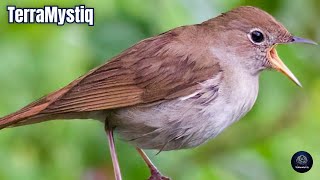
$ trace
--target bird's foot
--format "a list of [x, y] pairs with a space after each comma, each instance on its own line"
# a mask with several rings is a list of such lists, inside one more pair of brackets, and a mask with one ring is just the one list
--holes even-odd
[[161, 174], [158, 170], [154, 169], [151, 170], [151, 175], [148, 180], [172, 180], [169, 178], [161, 175]]

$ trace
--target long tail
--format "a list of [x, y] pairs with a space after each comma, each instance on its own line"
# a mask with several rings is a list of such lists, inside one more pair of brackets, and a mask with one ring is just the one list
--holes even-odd
[[56, 119], [56, 118], [55, 114], [51, 114], [41, 113], [43, 111], [47, 108], [66, 93], [73, 87], [82, 80], [82, 79], [87, 76], [83, 76], [75, 80], [66, 86], [58, 90], [47, 95], [19, 110], [15, 112], [4, 117], [0, 118], [0, 130], [7, 127], [11, 127], [25, 125], [32, 124], [40, 122], [49, 120]]
[[37, 116], [38, 118], [40, 112], [45, 109], [48, 105], [47, 101], [46, 103], [45, 101], [46, 97], [44, 97], [39, 100], [34, 102], [19, 110], [15, 112], [4, 117], [0, 118], [0, 129], [7, 128], [5, 127], [15, 126], [15, 125], [24, 121], [30, 120], [30, 123], [28, 123], [29, 125], [32, 121], [32, 119], [37, 119]]
[[47, 118], [50, 117], [50, 114], [42, 114], [40, 113], [44, 110], [52, 103], [68, 91], [69, 86], [66, 86], [66, 87], [52, 93], [44, 97], [43, 97], [36, 101], [17, 111], [4, 117], [0, 118], [0, 129], [6, 128], [7, 127], [11, 127], [24, 125], [36, 123], [48, 120], [51, 120]]

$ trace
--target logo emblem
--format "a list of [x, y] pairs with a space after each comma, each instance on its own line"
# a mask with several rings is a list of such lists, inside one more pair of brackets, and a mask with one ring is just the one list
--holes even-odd
[[296, 171], [300, 173], [304, 173], [308, 171], [312, 168], [313, 162], [312, 156], [307, 152], [303, 151], [300, 151], [296, 153], [292, 156], [291, 162], [292, 168]]

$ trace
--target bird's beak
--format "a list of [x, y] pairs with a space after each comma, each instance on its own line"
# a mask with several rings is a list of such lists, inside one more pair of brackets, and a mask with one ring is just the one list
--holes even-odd
[[[301, 83], [299, 81], [289, 69], [282, 61], [279, 57], [275, 48], [276, 45], [273, 45], [268, 52], [268, 59], [271, 64], [272, 68], [273, 68], [280, 72], [284, 74], [296, 84], [301, 87], [302, 87]], [[298, 37], [292, 37], [290, 41], [285, 43], [303, 43], [317, 45], [315, 42], [310, 40]]]
[[293, 36], [289, 42], [287, 43], [302, 43], [314, 45], [319, 45], [317, 43], [311, 40], [299, 37]]

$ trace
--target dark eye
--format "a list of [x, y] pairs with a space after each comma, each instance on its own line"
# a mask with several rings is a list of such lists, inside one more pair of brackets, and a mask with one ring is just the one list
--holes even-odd
[[257, 30], [255, 30], [251, 32], [251, 38], [253, 42], [258, 43], [262, 43], [260, 42], [264, 41], [264, 37], [263, 33]]

